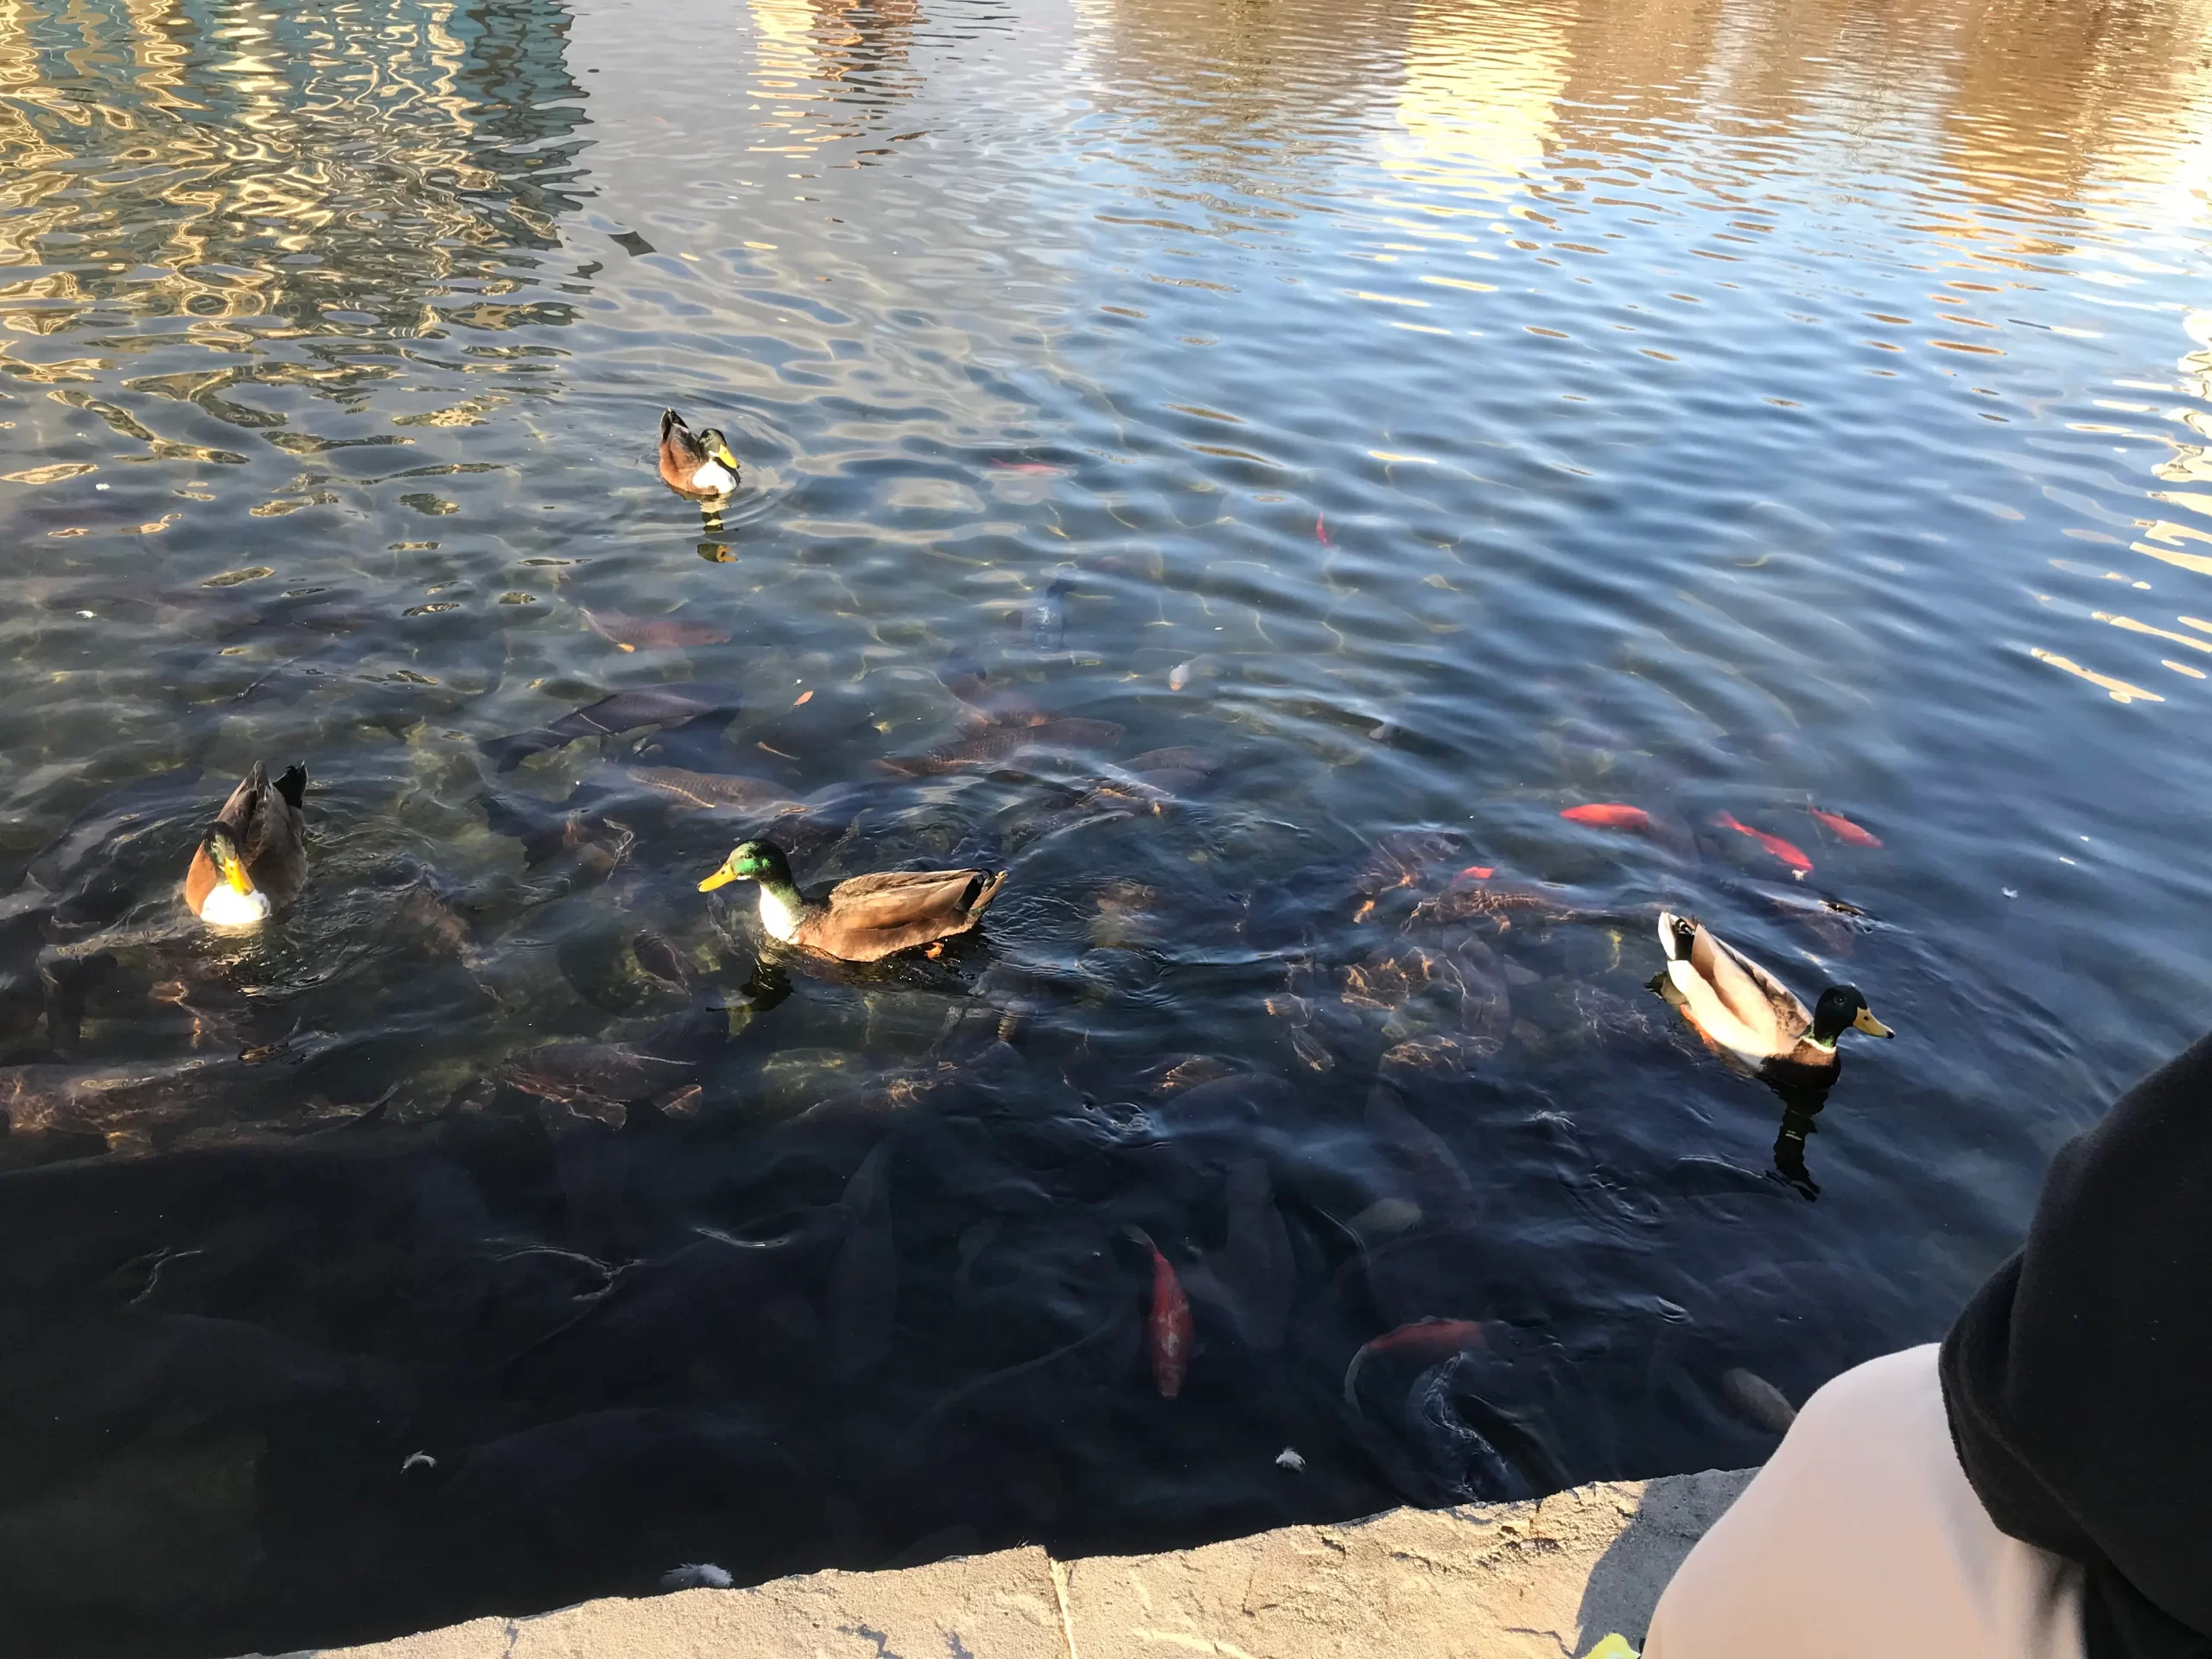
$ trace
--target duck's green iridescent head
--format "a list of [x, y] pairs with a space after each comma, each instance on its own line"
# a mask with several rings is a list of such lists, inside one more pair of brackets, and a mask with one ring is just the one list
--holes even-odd
[[767, 840], [753, 839], [738, 844], [718, 869], [698, 884], [699, 892], [711, 892], [734, 881], [747, 880], [760, 881], [772, 887], [789, 887], [791, 879], [787, 860], [779, 848]]
[[1823, 991], [1815, 1007], [1810, 1033], [1814, 1042], [1830, 1048], [1846, 1028], [1854, 1028], [1874, 1037], [1891, 1038], [1896, 1033], [1872, 1014], [1862, 993], [1854, 986], [1834, 985]]
[[698, 435], [701, 445], [709, 458], [725, 467], [734, 475], [740, 471], [740, 464], [721, 429], [709, 428], [702, 430]]

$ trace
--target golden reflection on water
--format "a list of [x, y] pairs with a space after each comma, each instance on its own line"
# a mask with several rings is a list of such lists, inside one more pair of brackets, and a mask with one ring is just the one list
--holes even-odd
[[2202, 175], [2202, 158], [2195, 149], [2207, 132], [2201, 101], [2208, 45], [2212, 45], [2212, 9], [2190, 1], [2149, 7], [2035, 6], [2024, 0], [1970, 0], [1952, 9], [1933, 8], [1953, 92], [1942, 107], [1947, 161], [1962, 184], [1982, 204], [2039, 218], [2096, 214], [2100, 187], [2115, 180], [2153, 188]]
[[[747, 0], [754, 35], [755, 88], [771, 105], [792, 106], [771, 122], [775, 142], [750, 146], [756, 154], [803, 156], [867, 129], [873, 118], [871, 104], [893, 101], [915, 84], [906, 69], [914, 29], [925, 16], [916, 0]], [[842, 88], [874, 94], [870, 97], [838, 96]]]
[[2022, 220], [2097, 217], [2113, 185], [2157, 202], [2167, 223], [2186, 223], [2201, 213], [2212, 153], [2212, 6], [2193, 0], [2124, 11], [2082, 5], [2049, 9], [2018, 0], [1958, 0], [1931, 5], [1790, 0], [1761, 7], [1662, 0], [1617, 6], [1558, 0], [1556, 4], [1416, 5], [1408, 25], [1397, 112], [1405, 139], [1386, 139], [1395, 172], [1401, 156], [1432, 181], [1497, 194], [1502, 182], [1537, 177], [1563, 154], [1628, 155], [1658, 122], [1677, 133], [1694, 126], [1736, 141], [1781, 136], [1816, 111], [1869, 138], [1895, 121], [1927, 119], [1932, 162], [1966, 199], [1964, 213], [1930, 203], [1936, 226], [1979, 255], [1991, 242], [2019, 257], [2063, 251], [2043, 224], [2024, 232]]
[[1501, 0], [1456, 5], [1426, 0], [1414, 10], [1405, 50], [1405, 69], [1395, 112], [1403, 134], [1386, 136], [1383, 146], [1391, 172], [1410, 183], [1496, 197], [1506, 197], [1545, 166], [1555, 129], [1554, 109], [1567, 84], [1571, 55], [1564, 16], [1545, 6]]
[[[475, 260], [556, 244], [559, 200], [527, 178], [560, 158], [550, 152], [503, 165], [496, 152], [516, 139], [550, 139], [572, 124], [575, 111], [548, 107], [579, 95], [560, 60], [565, 19], [552, 8], [472, 9], [438, 1], [382, 13], [346, 5], [312, 13], [238, 11], [211, 25], [182, 6], [135, 0], [113, 12], [0, 0], [0, 323], [18, 333], [53, 335], [117, 303], [136, 318], [187, 317], [186, 336], [218, 349], [248, 345], [235, 321], [276, 315], [313, 327], [330, 311], [360, 308], [400, 334], [433, 329], [442, 283]], [[48, 76], [46, 60], [92, 55], [111, 96], [97, 105]], [[56, 241], [69, 246], [61, 269], [42, 264]]]
[[2087, 668], [2062, 655], [2040, 647], [2032, 649], [2031, 654], [2035, 658], [2101, 688], [2115, 702], [2125, 704], [2138, 701], [2163, 703], [2164, 698], [2140, 687]]

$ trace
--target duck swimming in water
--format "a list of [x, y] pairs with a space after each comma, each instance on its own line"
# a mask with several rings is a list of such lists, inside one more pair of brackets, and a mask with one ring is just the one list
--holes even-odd
[[1713, 1048], [1768, 1083], [1799, 1088], [1826, 1088], [1840, 1072], [1837, 1039], [1847, 1027], [1885, 1039], [1895, 1033], [1872, 1014], [1864, 995], [1853, 986], [1833, 984], [1822, 992], [1813, 1011], [1770, 974], [1694, 920], [1662, 912], [1656, 925], [1668, 967], [1656, 984]]
[[304, 767], [295, 764], [271, 785], [264, 765], [257, 762], [230, 797], [196, 848], [183, 883], [187, 906], [200, 919], [217, 927], [252, 928], [292, 901], [306, 884], [307, 866], [303, 798], [308, 779]]
[[868, 963], [972, 931], [1007, 878], [1005, 871], [991, 874], [975, 869], [882, 873], [859, 876], [839, 883], [817, 902], [800, 896], [784, 851], [772, 842], [757, 839], [738, 844], [720, 868], [698, 884], [700, 892], [710, 892], [734, 880], [752, 880], [760, 886], [759, 909], [764, 928], [772, 938], [849, 962]]
[[740, 465], [719, 429], [707, 428], [695, 435], [674, 409], [665, 409], [661, 416], [658, 461], [659, 475], [671, 488], [693, 499], [709, 499], [728, 495], [737, 488]]

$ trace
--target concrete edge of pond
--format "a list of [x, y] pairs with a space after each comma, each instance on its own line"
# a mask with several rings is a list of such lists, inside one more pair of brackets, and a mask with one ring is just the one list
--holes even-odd
[[639, 1653], [659, 1659], [726, 1659], [734, 1654], [867, 1659], [1146, 1659], [1192, 1654], [1290, 1659], [1365, 1656], [1576, 1659], [1614, 1630], [1640, 1645], [1660, 1592], [1694, 1542], [1724, 1513], [1755, 1472], [1748, 1469], [1586, 1485], [1538, 1500], [1433, 1511], [1402, 1509], [1344, 1523], [1294, 1526], [1187, 1550], [1059, 1561], [1033, 1546], [882, 1573], [826, 1571], [736, 1590], [693, 1589], [643, 1599], [605, 1599], [523, 1618], [489, 1618], [365, 1646], [307, 1650], [285, 1659], [582, 1659]]

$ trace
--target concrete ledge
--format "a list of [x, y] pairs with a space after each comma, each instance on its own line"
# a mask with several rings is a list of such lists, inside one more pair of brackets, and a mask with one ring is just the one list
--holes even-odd
[[1402, 1510], [1340, 1525], [1294, 1527], [1183, 1552], [1058, 1562], [1033, 1547], [887, 1573], [823, 1572], [741, 1590], [690, 1590], [648, 1599], [602, 1599], [527, 1618], [489, 1618], [367, 1646], [291, 1656], [288, 1659], [600, 1659], [633, 1654], [659, 1659], [1179, 1659], [1192, 1654], [1249, 1659], [1575, 1659], [1614, 1630], [1640, 1645], [1660, 1592], [1690, 1547], [1735, 1500], [1752, 1471], [1592, 1484], [1529, 1503], [1432, 1511]]

